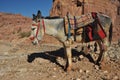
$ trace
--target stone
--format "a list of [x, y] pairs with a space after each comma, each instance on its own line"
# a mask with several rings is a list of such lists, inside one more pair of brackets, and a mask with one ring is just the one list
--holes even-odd
[[114, 76], [113, 79], [114, 80], [119, 80], [119, 77], [118, 76]]
[[118, 45], [120, 48], [120, 38], [118, 41]]
[[86, 70], [85, 73], [87, 74], [91, 71], [88, 70]]
[[103, 71], [104, 74], [107, 74], [109, 72], [107, 71]]
[[80, 55], [79, 58], [82, 59], [85, 57], [82, 55]]
[[82, 73], [83, 71], [84, 70], [80, 69], [79, 72]]
[[76, 78], [75, 80], [82, 80], [80, 78]]
[[94, 65], [95, 69], [98, 70], [99, 70], [99, 66], [98, 65]]
[[53, 68], [54, 71], [58, 70], [56, 69], [58, 68]]

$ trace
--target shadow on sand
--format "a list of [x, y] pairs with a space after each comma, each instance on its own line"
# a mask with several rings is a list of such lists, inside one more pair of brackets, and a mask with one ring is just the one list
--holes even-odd
[[[64, 50], [65, 49], [61, 48], [55, 51], [49, 51], [37, 53], [32, 53], [29, 55], [28, 56], [27, 62], [28, 61], [30, 63], [33, 61], [37, 58], [41, 58], [49, 60], [59, 66], [64, 69], [64, 66], [57, 61], [58, 56], [59, 57], [64, 58], [65, 57]], [[90, 54], [86, 55], [82, 52], [79, 52], [74, 49], [72, 49], [72, 57], [79, 57], [80, 55], [84, 55], [83, 56], [88, 58], [90, 62], [94, 63], [94, 61]]]

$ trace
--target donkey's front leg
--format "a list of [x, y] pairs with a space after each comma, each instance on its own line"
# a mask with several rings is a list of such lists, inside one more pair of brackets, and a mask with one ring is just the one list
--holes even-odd
[[66, 69], [68, 71], [70, 71], [72, 67], [72, 57], [71, 48], [72, 47], [68, 46], [66, 48], [66, 60], [67, 58]]
[[72, 67], [72, 53], [71, 48], [72, 40], [70, 39], [66, 41], [65, 40], [64, 46], [66, 57], [67, 62], [66, 63], [66, 68], [64, 68], [68, 71], [70, 71]]

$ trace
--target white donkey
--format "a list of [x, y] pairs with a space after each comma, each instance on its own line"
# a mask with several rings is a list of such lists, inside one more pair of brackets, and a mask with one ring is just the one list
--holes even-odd
[[[65, 35], [64, 20], [64, 18], [49, 19], [41, 18], [41, 15], [39, 13], [38, 11], [38, 13], [35, 17], [35, 15], [33, 15], [33, 22], [31, 28], [31, 34], [30, 39], [31, 39], [33, 44], [38, 44], [39, 41], [43, 38], [44, 34], [47, 34], [52, 36], [56, 38], [62, 43], [63, 43], [63, 45], [65, 52], [67, 62], [66, 63], [66, 68], [64, 68], [68, 71], [70, 71], [72, 68], [72, 56], [71, 47], [73, 43], [74, 45], [74, 39], [73, 37], [75, 36], [70, 36], [72, 37], [68, 39], [67, 35]], [[104, 59], [103, 57], [102, 59], [102, 55], [104, 58], [105, 53], [107, 49], [106, 49], [109, 45], [111, 43], [112, 35], [112, 25], [111, 27], [112, 23], [111, 20], [108, 16], [101, 14], [97, 14], [98, 17], [101, 24], [102, 25], [105, 32], [106, 33], [106, 37], [104, 39], [96, 40], [94, 41], [98, 43], [100, 50], [100, 54], [99, 54], [100, 56], [96, 62], [98, 63]], [[75, 37], [79, 39], [75, 42], [82, 43], [80, 42], [82, 37], [80, 35], [78, 36]]]

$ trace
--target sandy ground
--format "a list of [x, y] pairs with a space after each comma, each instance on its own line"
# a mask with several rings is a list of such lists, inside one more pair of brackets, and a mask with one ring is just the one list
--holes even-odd
[[[89, 60], [87, 57], [82, 58], [84, 59], [79, 59], [75, 61], [73, 61], [73, 67], [72, 71], [68, 72], [64, 71], [64, 67], [65, 63], [63, 47], [62, 49], [61, 45], [56, 46], [51, 44], [45, 44], [34, 46], [31, 44], [27, 44], [27, 45], [19, 43], [15, 44], [10, 43], [5, 41], [0, 41], [0, 80], [120, 80], [120, 60], [116, 61], [112, 60], [110, 60], [105, 64], [104, 69], [95, 69], [95, 65], [91, 62]], [[79, 53], [76, 51], [74, 51], [74, 54]]]

